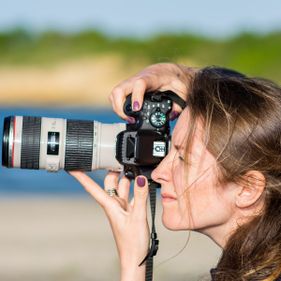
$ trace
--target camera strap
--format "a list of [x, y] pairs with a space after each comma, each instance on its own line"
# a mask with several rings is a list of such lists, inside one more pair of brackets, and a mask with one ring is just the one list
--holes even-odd
[[153, 181], [149, 181], [149, 186], [150, 204], [152, 221], [151, 224], [151, 238], [150, 249], [147, 254], [145, 258], [143, 260], [139, 265], [140, 266], [146, 262], [146, 271], [145, 280], [148, 281], [152, 281], [153, 275], [153, 257], [157, 254], [159, 242], [158, 238], [157, 240], [157, 235], [155, 227], [155, 220], [156, 200], [156, 193], [157, 187], [161, 187], [159, 186], [161, 185]]
[[173, 102], [177, 104], [183, 109], [185, 108], [187, 104], [186, 101], [179, 96], [175, 93], [169, 90], [166, 91], [162, 92], [161, 91], [161, 95], [170, 98]]

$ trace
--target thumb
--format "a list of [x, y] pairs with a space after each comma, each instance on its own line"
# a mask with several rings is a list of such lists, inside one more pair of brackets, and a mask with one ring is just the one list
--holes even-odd
[[145, 176], [139, 176], [135, 179], [134, 188], [134, 199], [133, 212], [138, 216], [146, 216], [146, 206], [148, 195], [148, 182]]

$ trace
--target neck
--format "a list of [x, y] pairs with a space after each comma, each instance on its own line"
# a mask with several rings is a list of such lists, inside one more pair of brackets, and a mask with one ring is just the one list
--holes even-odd
[[215, 242], [220, 248], [224, 249], [227, 243], [228, 239], [231, 235], [231, 233], [227, 233], [224, 231], [222, 231], [221, 226], [216, 226], [218, 227], [214, 227], [211, 229], [202, 229], [196, 230], [199, 232], [207, 236]]
[[240, 224], [241, 226], [241, 220], [235, 219], [233, 219], [223, 224], [217, 225], [210, 227], [197, 230], [199, 232], [207, 236], [215, 242], [220, 248], [224, 249], [227, 243], [229, 238], [237, 229]]
[[234, 216], [226, 222], [222, 224], [209, 227], [203, 229], [199, 229], [198, 232], [199, 232], [206, 235], [212, 239], [217, 245], [223, 249], [224, 249], [228, 241], [228, 240], [231, 236], [236, 231], [238, 227], [246, 223], [253, 218], [253, 211], [249, 212], [248, 210], [244, 210], [244, 213], [240, 212]]

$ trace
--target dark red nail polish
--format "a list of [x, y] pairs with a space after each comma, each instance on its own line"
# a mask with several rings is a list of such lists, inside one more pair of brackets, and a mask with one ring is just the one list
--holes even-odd
[[137, 178], [137, 185], [140, 187], [144, 187], [145, 185], [145, 178], [140, 176], [138, 177]]
[[133, 104], [133, 110], [135, 111], [139, 110], [140, 106], [138, 101], [135, 101]]
[[179, 113], [174, 111], [170, 114], [170, 120], [172, 121], [176, 119], [179, 115]]
[[135, 122], [135, 118], [133, 117], [128, 117], [127, 120], [129, 124], [134, 124]]

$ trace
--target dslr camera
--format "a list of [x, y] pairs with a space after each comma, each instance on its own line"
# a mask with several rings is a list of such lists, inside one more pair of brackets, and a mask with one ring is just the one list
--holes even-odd
[[2, 165], [9, 168], [34, 169], [45, 169], [51, 172], [55, 172], [61, 169], [68, 171], [74, 170], [89, 171], [100, 169], [124, 172], [127, 177], [132, 179], [141, 174], [149, 178], [152, 171], [168, 153], [170, 138], [170, 129], [169, 114], [172, 108], [173, 101], [184, 102], [170, 90], [165, 92], [151, 92], [145, 94], [142, 109], [136, 112], [131, 109], [131, 94], [127, 98], [124, 105], [124, 112], [129, 116], [134, 117], [136, 122], [132, 124], [119, 123], [113, 124], [104, 124], [96, 121], [70, 120], [58, 118], [35, 117], [29, 116], [10, 116], [5, 118], [4, 125], [2, 148]]

